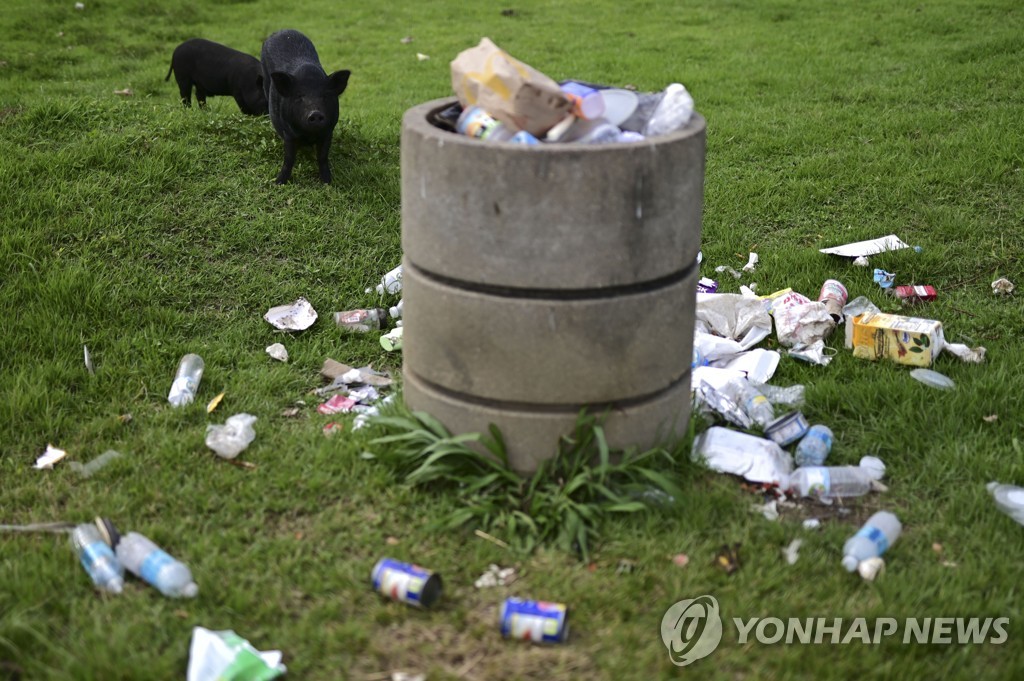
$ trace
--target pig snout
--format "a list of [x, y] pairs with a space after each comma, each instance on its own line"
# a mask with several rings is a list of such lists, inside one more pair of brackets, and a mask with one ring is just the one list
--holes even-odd
[[307, 125], [311, 128], [320, 128], [324, 127], [327, 121], [326, 115], [322, 112], [318, 110], [313, 110], [307, 114], [306, 121]]

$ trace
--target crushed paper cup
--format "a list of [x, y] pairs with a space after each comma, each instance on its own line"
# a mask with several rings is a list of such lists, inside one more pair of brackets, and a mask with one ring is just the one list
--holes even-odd
[[270, 308], [264, 316], [264, 319], [277, 329], [289, 331], [300, 331], [309, 328], [318, 318], [317, 312], [305, 298], [299, 298], [293, 303]]
[[55, 447], [49, 443], [44, 453], [38, 457], [33, 467], [39, 470], [48, 469], [52, 469], [54, 464], [68, 456], [66, 451]]

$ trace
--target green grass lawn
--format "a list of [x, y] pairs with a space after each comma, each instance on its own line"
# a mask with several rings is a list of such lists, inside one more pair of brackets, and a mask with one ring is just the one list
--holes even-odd
[[[295, 679], [388, 679], [393, 670], [426, 671], [431, 679], [678, 679], [694, 673], [711, 678], [1017, 678], [1024, 672], [1020, 571], [1024, 529], [998, 511], [984, 488], [990, 479], [1024, 485], [1020, 428], [1024, 321], [1020, 295], [994, 297], [989, 283], [1002, 276], [1024, 287], [1024, 8], [1015, 0], [833, 3], [820, 0], [512, 3], [411, 2], [86, 0], [82, 11], [70, 0], [11, 0], [0, 18], [0, 524], [111, 517], [124, 531], [139, 530], [189, 564], [201, 589], [196, 600], [173, 602], [133, 579], [119, 598], [97, 595], [62, 535], [0, 533], [0, 679], [182, 679], [193, 626], [235, 630], [261, 649], [280, 649]], [[518, 556], [467, 531], [440, 532], [430, 522], [456, 509], [454, 497], [405, 486], [379, 464], [360, 458], [372, 435], [351, 429], [327, 439], [314, 395], [324, 358], [400, 372], [400, 355], [382, 352], [375, 335], [344, 335], [331, 323], [330, 312], [380, 304], [364, 290], [400, 261], [399, 135], [402, 112], [418, 103], [450, 94], [449, 60], [484, 36], [555, 79], [574, 78], [654, 91], [676, 80], [685, 83], [708, 122], [702, 273], [722, 263], [739, 269], [756, 250], [760, 268], [740, 281], [722, 276], [723, 291], [754, 281], [760, 293], [790, 287], [813, 297], [830, 276], [891, 312], [900, 310], [871, 280], [871, 271], [822, 255], [818, 248], [895, 233], [922, 252], [900, 251], [871, 259], [906, 283], [934, 285], [939, 299], [912, 313], [944, 322], [947, 339], [989, 349], [982, 366], [943, 357], [935, 367], [958, 383], [955, 392], [937, 392], [910, 379], [904, 366], [855, 360], [835, 336], [836, 359], [824, 369], [783, 359], [773, 383], [806, 385], [805, 416], [835, 431], [834, 462], [853, 463], [867, 453], [886, 460], [890, 491], [852, 504], [848, 516], [804, 506], [773, 523], [748, 510], [756, 498], [732, 479], [680, 462], [677, 483], [685, 493], [671, 511], [611, 521], [587, 564], [553, 547]], [[174, 82], [163, 81], [176, 44], [200, 36], [255, 54], [269, 33], [290, 26], [314, 40], [326, 70], [352, 69], [332, 150], [333, 186], [318, 183], [312, 154], [300, 153], [291, 185], [274, 186], [283, 148], [267, 120], [242, 116], [231, 98], [212, 98], [207, 110], [181, 110]], [[896, 635], [878, 645], [741, 643], [731, 618], [924, 618], [1009, 617], [1004, 644], [906, 644]], [[674, 667], [660, 638], [661, 617], [672, 603], [706, 593], [718, 599], [727, 627], [718, 651], [686, 668]], [[561, 601], [572, 607], [572, 635], [566, 645], [542, 648], [502, 640], [496, 626], [498, 604], [507, 594]], [[446, 593], [436, 610], [420, 611], [380, 599], [369, 587], [370, 568], [383, 555], [419, 562], [443, 574]], [[905, 524], [879, 581], [865, 583], [839, 566], [841, 546], [868, 512], [893, 509]], [[228, 465], [204, 447], [205, 427], [239, 411], [258, 415], [256, 440], [241, 456], [253, 469]], [[175, 411], [165, 401], [177, 361], [185, 352], [201, 353], [207, 364], [197, 404]], [[84, 462], [113, 447], [127, 455], [87, 481], [63, 463], [50, 472], [31, 468], [49, 442]], [[268, 307], [307, 297], [322, 316], [308, 331], [285, 338], [261, 319]], [[472, 582], [492, 563], [517, 566], [520, 578], [509, 587], [477, 591]], [[731, 576], [712, 565], [718, 547], [740, 541], [742, 567]], [[787, 566], [779, 551], [797, 536], [805, 539], [798, 563]], [[280, 340], [289, 348], [289, 364], [273, 362], [263, 348]], [[802, 529], [800, 519], [817, 512], [827, 519], [817, 533]], [[220, 391], [225, 399], [212, 415], [203, 406]], [[92, 352], [95, 376], [83, 364], [82, 345]], [[678, 552], [691, 557], [685, 569], [671, 563]], [[620, 560], [633, 561], [635, 570], [617, 575]], [[281, 415], [302, 400], [298, 419]]]

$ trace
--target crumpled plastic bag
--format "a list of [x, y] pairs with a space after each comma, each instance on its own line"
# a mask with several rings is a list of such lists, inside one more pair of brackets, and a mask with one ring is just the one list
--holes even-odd
[[245, 413], [240, 413], [229, 417], [223, 426], [211, 424], [207, 426], [206, 445], [221, 457], [227, 459], [234, 459], [255, 439], [255, 432], [252, 426], [258, 417]]
[[761, 300], [754, 298], [747, 298], [738, 294], [713, 293], [715, 294], [698, 294], [695, 315], [695, 330], [720, 336], [738, 341], [742, 350], [749, 350], [770, 335], [772, 328], [772, 321]]
[[258, 651], [246, 640], [231, 630], [213, 631], [198, 626], [193, 629], [187, 673], [187, 681], [267, 681], [279, 677], [287, 671], [285, 665], [281, 664], [282, 655], [280, 651]]

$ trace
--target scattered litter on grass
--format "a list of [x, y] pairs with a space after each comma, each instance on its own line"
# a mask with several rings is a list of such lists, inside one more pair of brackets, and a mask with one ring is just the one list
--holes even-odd
[[894, 296], [906, 304], [933, 301], [937, 298], [937, 291], [933, 286], [927, 285], [904, 285], [902, 286], [896, 286], [890, 291]]
[[741, 350], [749, 350], [769, 336], [772, 329], [772, 320], [765, 308], [762, 300], [755, 298], [747, 298], [737, 294], [698, 294], [695, 315], [695, 331], [737, 341]]
[[955, 388], [955, 382], [943, 374], [932, 370], [919, 368], [909, 372], [911, 377], [920, 382], [928, 386], [939, 389], [947, 390], [951, 390]]
[[820, 253], [853, 258], [870, 256], [888, 251], [908, 248], [909, 246], [892, 233], [887, 236], [869, 240], [851, 243], [834, 247], [819, 249]]
[[809, 518], [803, 521], [802, 525], [804, 529], [813, 530], [820, 529], [821, 525], [821, 521], [817, 518]]
[[396, 328], [381, 336], [380, 343], [383, 349], [389, 352], [402, 349], [403, 331], [404, 327], [396, 327]]
[[268, 681], [286, 673], [286, 667], [281, 662], [283, 656], [281, 651], [259, 651], [246, 640], [231, 630], [215, 631], [196, 626], [193, 630], [186, 681]]
[[765, 426], [764, 434], [772, 441], [780, 447], [786, 447], [802, 438], [810, 427], [801, 411], [792, 411], [777, 418]]
[[327, 415], [339, 413], [346, 413], [351, 412], [353, 407], [357, 404], [356, 400], [352, 399], [347, 396], [339, 394], [335, 394], [328, 400], [317, 407], [317, 411], [322, 414]]
[[773, 499], [763, 504], [752, 504], [750, 507], [751, 512], [760, 513], [766, 520], [773, 521], [777, 520], [779, 518], [778, 505], [778, 500]]
[[68, 462], [69, 467], [85, 479], [89, 478], [112, 461], [123, 456], [120, 452], [111, 449], [98, 456], [86, 464], [75, 461]]
[[425, 61], [430, 59], [431, 58], [427, 55], [422, 53], [416, 53], [416, 56], [419, 61]]
[[270, 357], [278, 361], [287, 363], [289, 358], [288, 351], [282, 343], [274, 343], [274, 344], [267, 346], [265, 350]]
[[500, 632], [506, 638], [528, 641], [537, 644], [564, 643], [568, 635], [568, 608], [565, 604], [547, 601], [527, 600], [515, 597], [509, 597], [503, 602], [499, 615]]
[[205, 368], [205, 363], [201, 356], [194, 353], [186, 353], [180, 360], [167, 398], [169, 403], [176, 408], [191, 404], [194, 400], [200, 384]]
[[740, 554], [741, 543], [734, 543], [730, 545], [726, 544], [721, 546], [714, 559], [714, 564], [725, 572], [730, 575], [737, 571], [742, 566]]
[[788, 565], [792, 565], [796, 563], [799, 557], [799, 550], [803, 543], [802, 539], [797, 538], [790, 542], [790, 544], [782, 549], [782, 554]]
[[674, 565], [681, 568], [685, 567], [689, 564], [690, 560], [687, 554], [683, 553], [679, 553], [672, 557], [672, 561]]
[[87, 345], [83, 345], [84, 362], [87, 370], [90, 375], [94, 375], [95, 373], [94, 367], [89, 350]]
[[373, 330], [378, 330], [384, 327], [388, 312], [382, 308], [370, 308], [341, 311], [334, 313], [335, 324], [341, 329], [359, 333], [366, 333]]
[[211, 424], [207, 425], [206, 445], [221, 457], [227, 459], [234, 459], [240, 453], [248, 447], [255, 437], [255, 432], [252, 426], [258, 417], [245, 413], [240, 413], [232, 416], [227, 419], [224, 425], [217, 425]]
[[883, 289], [889, 289], [894, 285], [896, 274], [880, 269], [874, 269], [873, 274], [874, 282], [879, 285]]
[[309, 328], [318, 318], [317, 312], [305, 298], [301, 297], [292, 303], [272, 307], [264, 314], [264, 319], [277, 329], [287, 331], [300, 331]]
[[870, 266], [870, 260], [865, 256], [859, 256], [854, 259], [852, 264], [859, 267], [866, 267]]
[[1012, 293], [1015, 287], [1011, 281], [1005, 278], [1001, 278], [992, 282], [991, 286], [994, 294], [997, 295], [1008, 295]]
[[998, 414], [993, 414], [982, 417], [982, 420], [988, 423], [994, 423], [999, 420]]
[[731, 267], [726, 265], [722, 265], [715, 268], [715, 273], [725, 273], [730, 274], [733, 278], [737, 279], [741, 278], [742, 275], [737, 271]]
[[68, 456], [66, 451], [53, 446], [52, 444], [48, 444], [44, 453], [37, 458], [34, 467], [39, 470], [48, 469], [52, 469], [55, 464]]
[[374, 590], [392, 600], [416, 607], [430, 607], [440, 598], [443, 587], [440, 575], [415, 564], [403, 562], [390, 558], [382, 558], [375, 565], [371, 574], [371, 580]]
[[281, 410], [281, 416], [285, 418], [295, 418], [301, 416], [302, 411], [301, 407], [291, 407]]
[[1024, 488], [1013, 485], [1000, 483], [994, 481], [987, 484], [987, 489], [993, 497], [998, 508], [1019, 523], [1024, 525]]
[[715, 293], [718, 289], [719, 283], [712, 279], [706, 277], [702, 277], [698, 280], [697, 287], [697, 293]]
[[505, 586], [514, 582], [517, 578], [515, 567], [509, 567], [503, 568], [496, 564], [490, 564], [487, 570], [474, 582], [474, 586], [478, 589], [490, 588], [500, 586]]
[[787, 480], [793, 468], [792, 456], [770, 440], [716, 426], [703, 431], [694, 441], [692, 456], [693, 460], [703, 460], [709, 468], [718, 472], [741, 476], [752, 482], [763, 482], [780, 484]]
[[865, 581], [873, 581], [885, 570], [885, 562], [883, 558], [875, 556], [862, 561], [857, 566], [857, 572]]
[[219, 406], [223, 399], [226, 393], [224, 391], [213, 397], [207, 405], [206, 410], [208, 414], [213, 412]]
[[745, 272], [753, 272], [756, 268], [759, 261], [759, 257], [757, 253], [751, 252], [749, 255], [747, 264], [743, 266], [742, 270]]
[[819, 339], [809, 344], [801, 343], [796, 344], [787, 351], [787, 355], [795, 359], [817, 365], [827, 366], [838, 352], [833, 348], [826, 347], [825, 343], [823, 339]]
[[[350, 383], [360, 382], [378, 387], [389, 387], [393, 381], [387, 374], [375, 371], [370, 365], [356, 369], [350, 366], [328, 358], [324, 363], [320, 371], [321, 376], [335, 384], [346, 386]], [[349, 372], [358, 371], [358, 381], [352, 379], [353, 374]], [[348, 379], [343, 378], [348, 375]], [[332, 386], [328, 386], [325, 391]]]
[[120, 96], [130, 97], [134, 95], [133, 89], [129, 88], [126, 88], [118, 90], [114, 90], [113, 93]]
[[344, 427], [343, 424], [336, 422], [330, 422], [323, 427], [322, 431], [325, 436], [331, 437], [343, 431]]

